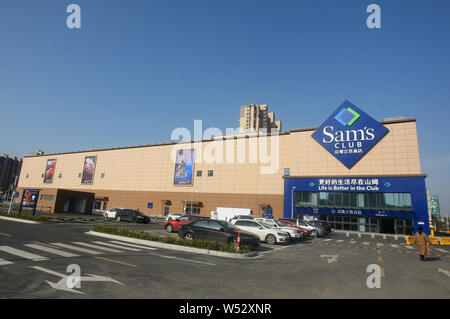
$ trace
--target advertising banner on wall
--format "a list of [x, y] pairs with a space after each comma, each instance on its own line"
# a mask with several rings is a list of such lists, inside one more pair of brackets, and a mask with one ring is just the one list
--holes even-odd
[[95, 170], [96, 162], [96, 156], [90, 156], [86, 157], [84, 162], [82, 178], [81, 183], [84, 184], [92, 184]]
[[175, 166], [174, 179], [174, 185], [192, 186], [194, 163], [194, 149], [190, 149], [188, 150], [178, 150], [177, 153]]
[[44, 183], [52, 183], [54, 174], [55, 172], [56, 159], [48, 159], [47, 162], [44, 177]]
[[24, 190], [22, 197], [21, 203], [20, 204], [19, 213], [21, 213], [23, 207], [24, 208], [29, 208], [33, 209], [33, 216], [35, 213], [39, 194], [39, 190]]

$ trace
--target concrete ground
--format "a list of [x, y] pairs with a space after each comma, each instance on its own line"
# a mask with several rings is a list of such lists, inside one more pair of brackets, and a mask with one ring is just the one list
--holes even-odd
[[[402, 240], [349, 236], [337, 234], [328, 238], [320, 238], [289, 245], [271, 246], [264, 245], [258, 257], [245, 260], [239, 260], [160, 249], [148, 249], [128, 246], [124, 243], [113, 243], [109, 240], [84, 234], [96, 223], [59, 223], [32, 225], [0, 220], [0, 298], [130, 298], [209, 299], [224, 298], [243, 299], [352, 298], [356, 299], [367, 298], [450, 298], [450, 247], [433, 247], [427, 262], [420, 262], [414, 249], [408, 248]], [[65, 286], [56, 284], [70, 274], [67, 270], [68, 265], [79, 265], [83, 279], [80, 288], [62, 290]], [[116, 225], [166, 234], [160, 224], [140, 225], [121, 223], [112, 223]], [[372, 266], [379, 270], [380, 288], [369, 288], [367, 283], [374, 283]], [[88, 249], [89, 251], [74, 250], [74, 247]], [[34, 260], [27, 259], [33, 257], [23, 253], [34, 254]], [[132, 251], [125, 248], [138, 249]]]

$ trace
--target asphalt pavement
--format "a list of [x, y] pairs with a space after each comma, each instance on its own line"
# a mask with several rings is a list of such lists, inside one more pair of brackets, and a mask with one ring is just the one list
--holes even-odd
[[[383, 299], [400, 298], [450, 298], [450, 247], [432, 247], [428, 261], [420, 262], [414, 249], [406, 246], [403, 240], [350, 236], [339, 234], [328, 237], [302, 241], [294, 244], [270, 246], [264, 244], [257, 257], [240, 260], [145, 247], [138, 245], [132, 246], [124, 241], [114, 241], [84, 234], [96, 223], [58, 223], [31, 225], [0, 220], [0, 298], [143, 298], [196, 299], [237, 298], [241, 299], [342, 298], [379, 298]], [[141, 225], [122, 223], [112, 223], [114, 225], [155, 232], [166, 235], [162, 224]], [[66, 283], [77, 266], [81, 272], [81, 287], [68, 290]], [[379, 269], [380, 288], [369, 288], [368, 281], [373, 271], [373, 264]]]

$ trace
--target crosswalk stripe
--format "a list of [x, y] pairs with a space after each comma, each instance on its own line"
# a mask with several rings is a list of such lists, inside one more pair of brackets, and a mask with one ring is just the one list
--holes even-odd
[[400, 246], [396, 244], [391, 244], [390, 246], [394, 248], [398, 248]]
[[385, 245], [382, 243], [377, 243], [377, 247], [382, 247]]
[[370, 245], [370, 243], [368, 242], [363, 242], [363, 245]]
[[443, 249], [438, 248], [434, 248], [437, 250], [444, 253], [447, 253], [447, 251]]
[[20, 250], [7, 246], [0, 246], [0, 251], [3, 251], [10, 254], [18, 256], [23, 258], [28, 259], [35, 261], [40, 261], [47, 260], [49, 259], [35, 254]]
[[36, 244], [25, 244], [24, 246], [35, 249], [47, 252], [53, 254], [58, 255], [64, 257], [77, 257], [80, 256], [72, 253], [66, 252], [56, 249], [40, 245]]
[[115, 241], [111, 241], [109, 242], [114, 243], [127, 246], [143, 249], [152, 250], [156, 250], [157, 248], [152, 247], [148, 247], [132, 244], [123, 242]]
[[80, 242], [74, 242], [72, 243], [76, 244], [92, 248], [96, 249], [110, 252], [119, 253], [124, 252], [116, 249], [115, 249], [103, 247], [97, 245], [93, 245], [88, 243]]
[[323, 240], [327, 242], [333, 240], [331, 239], [324, 239], [326, 240]]
[[412, 250], [410, 249], [415, 249], [411, 246], [407, 245], [405, 246], [406, 248]]
[[118, 248], [131, 251], [142, 251], [139, 249], [127, 247], [122, 247], [114, 244], [97, 241], [94, 241], [94, 243], [107, 246], [111, 247]]
[[336, 242], [341, 243], [339, 242], [344, 242], [344, 240], [337, 240]]
[[358, 243], [355, 241], [351, 241], [348, 243], [353, 244]]
[[95, 255], [102, 254], [102, 252], [100, 252], [88, 249], [75, 246], [71, 245], [69, 245], [61, 243], [52, 243], [52, 245], [53, 245], [69, 249], [86, 253]]
[[0, 258], [0, 267], [1, 265], [14, 264], [11, 262]]

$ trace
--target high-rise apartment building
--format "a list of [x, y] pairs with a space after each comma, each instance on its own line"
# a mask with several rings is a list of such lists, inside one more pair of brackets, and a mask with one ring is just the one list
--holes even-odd
[[17, 157], [11, 158], [8, 155], [4, 154], [0, 157], [0, 191], [8, 189], [15, 181], [15, 177], [19, 175], [22, 163], [22, 159], [17, 159]]
[[281, 121], [275, 121], [275, 114], [272, 112], [268, 113], [268, 105], [266, 104], [260, 105], [252, 104], [241, 106], [240, 111], [240, 128], [245, 132], [257, 132], [262, 129], [266, 129], [269, 134], [273, 129], [277, 129], [281, 133], [282, 126]]

